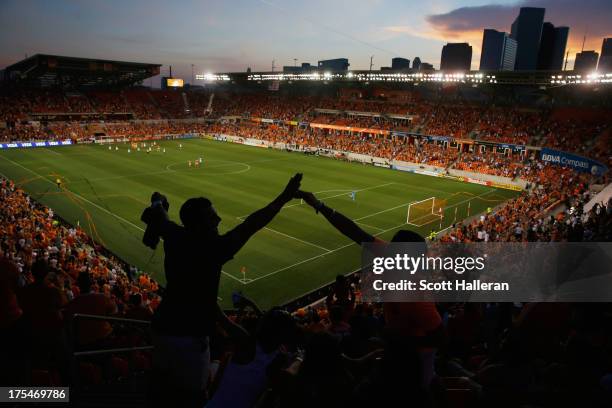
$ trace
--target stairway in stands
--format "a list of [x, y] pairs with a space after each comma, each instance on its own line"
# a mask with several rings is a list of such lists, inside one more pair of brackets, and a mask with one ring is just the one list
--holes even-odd
[[183, 103], [183, 107], [185, 114], [191, 116], [191, 111], [186, 93], [182, 91], [181, 95]]
[[205, 112], [208, 114], [211, 114], [212, 112], [212, 108], [215, 95], [213, 92], [210, 96], [207, 107]]

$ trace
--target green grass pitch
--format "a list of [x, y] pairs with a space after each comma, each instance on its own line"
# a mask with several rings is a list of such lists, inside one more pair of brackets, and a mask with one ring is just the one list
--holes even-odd
[[[0, 173], [15, 181], [37, 200], [49, 206], [71, 223], [77, 223], [97, 240], [125, 260], [150, 273], [164, 284], [161, 244], [155, 252], [145, 247], [141, 241], [144, 225], [138, 220], [153, 191], [159, 191], [169, 197], [171, 218], [179, 223], [178, 210], [187, 197], [208, 196], [222, 219], [220, 231], [225, 231], [237, 225], [243, 217], [267, 204], [283, 189], [290, 176], [297, 172], [304, 172], [302, 189], [314, 192], [329, 205], [358, 222], [364, 229], [385, 239], [390, 239], [394, 232], [405, 227], [408, 203], [435, 196], [447, 200], [443, 228], [454, 222], [456, 208], [458, 220], [466, 218], [469, 201], [472, 215], [494, 206], [514, 196], [515, 192], [325, 158], [201, 139], [159, 142], [166, 152], [127, 151], [127, 145], [118, 144], [119, 152], [104, 145], [79, 145], [67, 147], [9, 150], [0, 152]], [[361, 249], [336, 231], [319, 215], [298, 200], [292, 200], [267, 228], [257, 233], [231, 262], [224, 266], [219, 296], [224, 307], [231, 306], [231, 292], [238, 290], [253, 298], [263, 307], [282, 304], [332, 281], [338, 273], [346, 274], [359, 268]], [[424, 234], [440, 227], [437, 221], [415, 229]], [[205, 163], [201, 168], [188, 168], [187, 162], [203, 156]], [[58, 189], [54, 182], [58, 176], [64, 181], [64, 189]], [[350, 191], [357, 191], [355, 202], [350, 197]], [[246, 269], [245, 277], [241, 272], [243, 265]]]

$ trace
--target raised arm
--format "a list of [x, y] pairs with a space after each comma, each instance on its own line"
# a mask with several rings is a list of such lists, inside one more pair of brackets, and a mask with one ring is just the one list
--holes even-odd
[[313, 193], [310, 192], [298, 191], [296, 198], [301, 198], [309, 205], [319, 212], [341, 233], [357, 243], [360, 244], [367, 242], [372, 242], [376, 239], [372, 235], [365, 231], [354, 222], [347, 217], [337, 211], [332, 209], [316, 198]]
[[271, 202], [266, 206], [249, 215], [243, 222], [232, 230], [225, 234], [225, 238], [230, 240], [232, 249], [234, 253], [240, 249], [248, 240], [253, 235], [268, 224], [279, 212], [284, 205], [289, 201], [294, 198], [299, 189], [302, 177], [302, 173], [298, 173], [291, 178], [283, 191]]

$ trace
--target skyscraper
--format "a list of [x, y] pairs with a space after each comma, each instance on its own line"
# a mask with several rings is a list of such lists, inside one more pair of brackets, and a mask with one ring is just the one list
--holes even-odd
[[450, 71], [452, 70], [469, 71], [471, 67], [472, 51], [472, 47], [467, 43], [447, 43], [442, 49], [440, 68], [442, 70]]
[[421, 61], [419, 57], [415, 57], [413, 61], [413, 70], [418, 71], [420, 69]]
[[480, 70], [490, 70], [494, 71], [503, 70], [514, 70], [517, 44], [515, 40], [509, 37], [507, 33], [498, 31], [493, 29], [485, 29], [483, 33], [483, 40], [480, 64]]
[[569, 27], [555, 27], [551, 22], [545, 22], [543, 25], [538, 57], [537, 70], [562, 70], [564, 57], [569, 31]]
[[409, 69], [410, 67], [410, 60], [405, 58], [404, 58], [397, 57], [392, 59], [392, 64], [391, 69], [396, 70]]
[[608, 73], [612, 72], [612, 38], [604, 38], [602, 45], [601, 54], [598, 65], [597, 70], [601, 73]]
[[544, 16], [545, 12], [545, 8], [526, 7], [522, 7], [517, 17], [512, 25], [511, 32], [511, 37], [517, 41], [517, 49], [515, 65], [515, 70], [536, 70], [538, 63], [538, 56]]
[[338, 72], [346, 72], [350, 64], [349, 63], [347, 58], [339, 58], [335, 59], [325, 60], [318, 61], [318, 68], [323, 71]]
[[599, 55], [598, 53], [592, 50], [584, 51], [577, 53], [574, 65], [574, 71], [580, 71], [584, 72], [589, 71], [593, 71], [596, 69]]

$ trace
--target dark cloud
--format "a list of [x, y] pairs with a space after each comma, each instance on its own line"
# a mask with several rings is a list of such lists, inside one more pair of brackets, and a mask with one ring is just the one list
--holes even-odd
[[446, 13], [431, 15], [426, 18], [427, 21], [434, 30], [449, 38], [458, 38], [465, 34], [480, 31], [484, 28], [492, 28], [506, 31], [510, 31], [510, 26], [517, 15], [520, 7], [546, 7], [545, 21], [549, 21], [558, 26], [570, 26], [570, 32], [569, 47], [575, 51], [581, 46], [583, 35], [587, 35], [587, 48], [600, 49], [602, 38], [612, 36], [612, 3], [608, 0], [522, 0], [513, 5], [488, 5], [458, 8]]
[[487, 27], [499, 29], [504, 29], [511, 24], [518, 11], [519, 7], [513, 7], [498, 5], [485, 5], [474, 7], [462, 7], [443, 14], [439, 14], [431, 15], [426, 17], [427, 22], [437, 29], [444, 31], [454, 31], [461, 32], [482, 29], [484, 23]]

